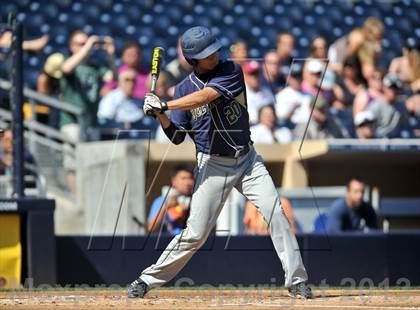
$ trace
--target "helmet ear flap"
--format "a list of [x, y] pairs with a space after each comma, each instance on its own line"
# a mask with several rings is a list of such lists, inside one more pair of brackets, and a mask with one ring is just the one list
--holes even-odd
[[192, 59], [188, 58], [185, 57], [185, 58], [188, 63], [189, 64], [194, 67], [198, 64], [198, 61], [196, 59]]

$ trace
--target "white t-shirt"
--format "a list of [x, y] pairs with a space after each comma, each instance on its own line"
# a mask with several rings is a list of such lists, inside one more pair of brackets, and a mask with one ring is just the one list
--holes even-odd
[[307, 95], [288, 86], [281, 91], [276, 95], [276, 114], [279, 119], [285, 119], [286, 115], [291, 112], [296, 103], [300, 103], [300, 107], [296, 108], [291, 117], [291, 121], [296, 124], [302, 123], [306, 123], [308, 121], [310, 114], [310, 110], [311, 96]]
[[280, 128], [274, 130], [274, 132], [269, 129], [266, 125], [262, 124], [252, 126], [250, 129], [252, 141], [257, 144], [270, 144], [279, 142], [280, 143], [288, 143], [292, 141], [292, 133], [289, 129], [284, 127]]
[[250, 124], [254, 124], [258, 122], [258, 112], [261, 107], [267, 105], [275, 103], [275, 98], [273, 94], [269, 88], [265, 87], [261, 87], [259, 91], [256, 92], [248, 87], [246, 87], [247, 100], [247, 104], [249, 116]]
[[99, 104], [97, 115], [99, 120], [104, 119], [108, 119], [113, 120], [117, 122], [135, 122], [139, 120], [144, 116], [143, 111], [141, 108], [141, 102], [138, 100], [126, 97], [122, 90], [119, 88], [113, 90], [103, 97]]

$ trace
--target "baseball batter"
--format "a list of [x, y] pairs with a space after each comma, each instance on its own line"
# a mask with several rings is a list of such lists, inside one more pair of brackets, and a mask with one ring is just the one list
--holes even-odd
[[[158, 118], [165, 133], [174, 144], [182, 143], [186, 135], [190, 135], [195, 143], [197, 163], [196, 180], [187, 227], [171, 241], [156, 263], [143, 270], [139, 278], [128, 286], [128, 297], [133, 298], [138, 297], [142, 298], [150, 289], [161, 286], [170, 280], [181, 270], [194, 254], [204, 243], [213, 227], [228, 195], [234, 187], [253, 202], [269, 225], [272, 240], [285, 272], [285, 284], [291, 297], [312, 298], [312, 293], [306, 282], [308, 278], [301, 257], [296, 239], [283, 212], [275, 186], [261, 158], [254, 149], [250, 137], [245, 85], [241, 67], [233, 62], [219, 59], [220, 43], [206, 27], [193, 27], [183, 34], [181, 41], [183, 55], [194, 68], [193, 72], [176, 86], [173, 100], [166, 102], [161, 101], [157, 96], [150, 94], [145, 96], [144, 111], [147, 115], [153, 114]], [[171, 110], [170, 119], [162, 112]]]

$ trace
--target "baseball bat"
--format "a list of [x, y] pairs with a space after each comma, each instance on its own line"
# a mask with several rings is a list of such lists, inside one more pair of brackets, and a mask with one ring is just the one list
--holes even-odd
[[151, 78], [151, 87], [150, 92], [155, 94], [156, 84], [159, 77], [160, 71], [165, 53], [165, 49], [161, 47], [155, 47], [153, 51], [152, 63]]

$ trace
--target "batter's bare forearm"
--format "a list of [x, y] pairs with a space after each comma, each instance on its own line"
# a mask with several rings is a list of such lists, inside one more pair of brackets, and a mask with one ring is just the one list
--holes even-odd
[[168, 108], [170, 110], [191, 110], [198, 107], [202, 106], [211, 102], [220, 96], [220, 95], [217, 91], [210, 87], [205, 87], [204, 89], [195, 92], [180, 98], [173, 100], [167, 102]]
[[156, 115], [163, 129], [165, 129], [169, 127], [170, 125], [170, 121], [166, 114], [162, 113], [163, 114], [158, 113], [154, 114]]

